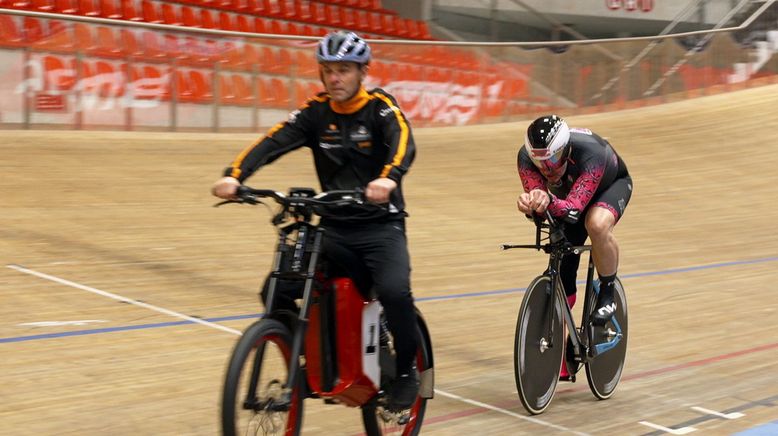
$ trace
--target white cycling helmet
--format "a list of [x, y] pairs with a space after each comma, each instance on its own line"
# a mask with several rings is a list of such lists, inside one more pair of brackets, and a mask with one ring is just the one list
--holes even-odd
[[544, 167], [550, 170], [555, 170], [561, 167], [566, 162], [570, 152], [569, 140], [570, 138], [570, 130], [566, 122], [561, 118], [555, 115], [547, 115], [537, 119], [530, 124], [525, 135], [525, 146], [531, 159], [536, 166], [540, 167]]
[[328, 34], [320, 41], [317, 50], [316, 55], [318, 63], [327, 62], [354, 62], [360, 64], [367, 64], [371, 59], [371, 50], [366, 41], [353, 32], [336, 31]]

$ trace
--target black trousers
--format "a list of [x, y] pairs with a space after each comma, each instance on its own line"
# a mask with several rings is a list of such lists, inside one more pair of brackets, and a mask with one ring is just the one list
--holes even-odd
[[[406, 373], [411, 369], [417, 349], [416, 324], [416, 314], [410, 286], [410, 262], [404, 220], [389, 221], [359, 224], [342, 224], [323, 221], [321, 227], [325, 229], [323, 241], [323, 256], [330, 273], [336, 275], [344, 274], [352, 278], [359, 289], [363, 291], [368, 290], [376, 295], [383, 307], [389, 329], [394, 338], [398, 374]], [[301, 286], [288, 283], [281, 283], [277, 286], [276, 309], [297, 309], [293, 299], [301, 297]], [[263, 288], [262, 297], [266, 301], [267, 282]]]

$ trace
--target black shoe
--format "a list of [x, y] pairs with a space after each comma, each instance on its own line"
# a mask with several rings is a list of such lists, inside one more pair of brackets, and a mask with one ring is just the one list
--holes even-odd
[[592, 315], [592, 324], [596, 326], [603, 326], [612, 319], [617, 309], [617, 305], [612, 295], [602, 295], [606, 293], [604, 292], [598, 296], [596, 307]]
[[402, 374], [397, 378], [393, 382], [390, 389], [389, 408], [393, 410], [402, 410], [410, 408], [416, 400], [419, 392], [419, 383], [416, 371], [412, 371], [408, 374]]

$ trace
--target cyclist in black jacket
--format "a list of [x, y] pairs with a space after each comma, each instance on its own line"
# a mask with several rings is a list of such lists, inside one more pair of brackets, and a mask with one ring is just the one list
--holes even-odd
[[[410, 407], [418, 394], [418, 380], [413, 365], [417, 346], [415, 333], [416, 317], [410, 285], [410, 262], [405, 231], [405, 207], [402, 190], [402, 179], [414, 159], [415, 147], [410, 126], [393, 97], [380, 89], [366, 90], [363, 85], [371, 55], [368, 43], [352, 32], [332, 32], [322, 39], [317, 48], [320, 78], [326, 91], [318, 94], [297, 110], [291, 112], [287, 120], [270, 129], [267, 135], [240, 153], [212, 188], [212, 193], [219, 198], [234, 199], [239, 185], [261, 167], [274, 161], [285, 153], [303, 147], [311, 148], [321, 189], [325, 191], [364, 188], [367, 201], [386, 205], [386, 208], [339, 210], [324, 215], [320, 223], [325, 229], [324, 252], [328, 260], [345, 269], [357, 280], [358, 286], [372, 286], [384, 309], [397, 353], [397, 380], [390, 392], [391, 406], [400, 409]], [[360, 272], [366, 269], [370, 273], [366, 280]], [[359, 258], [361, 265], [354, 265], [353, 258]]]

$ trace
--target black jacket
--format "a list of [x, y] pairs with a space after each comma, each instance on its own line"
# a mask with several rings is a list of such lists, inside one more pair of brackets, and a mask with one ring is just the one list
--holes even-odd
[[415, 146], [409, 124], [393, 97], [380, 89], [374, 89], [368, 92], [363, 87], [353, 99], [341, 104], [331, 101], [326, 93], [318, 94], [299, 109], [290, 113], [288, 120], [273, 127], [266, 136], [242, 152], [224, 173], [242, 182], [261, 167], [274, 161], [283, 154], [301, 147], [307, 147], [312, 150], [317, 174], [323, 191], [362, 188], [375, 178], [386, 177], [397, 182], [397, 188], [391, 193], [389, 209], [385, 211], [341, 208], [331, 219], [348, 222], [360, 222], [402, 218], [405, 214], [401, 180], [409, 168], [415, 156]]

